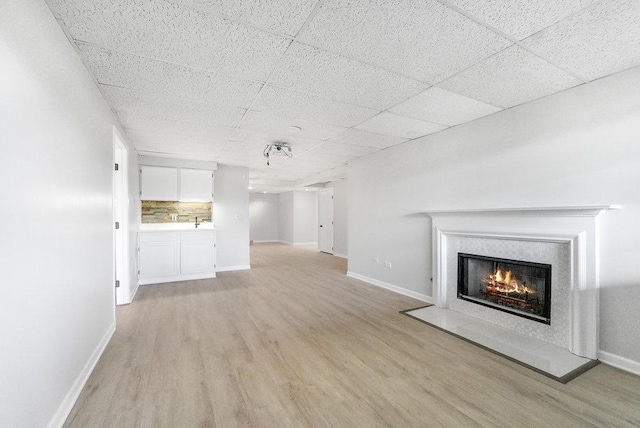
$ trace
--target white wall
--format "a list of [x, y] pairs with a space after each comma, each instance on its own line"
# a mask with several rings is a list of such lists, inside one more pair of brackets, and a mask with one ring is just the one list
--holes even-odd
[[249, 172], [247, 168], [219, 165], [215, 174], [214, 187], [213, 221], [217, 230], [217, 264], [218, 270], [229, 270], [249, 268], [250, 263], [249, 246], [250, 237], [248, 176]]
[[278, 225], [279, 241], [288, 244], [302, 244], [317, 243], [318, 236], [318, 211], [317, 192], [295, 191], [291, 191], [279, 194], [279, 220]]
[[114, 118], [93, 81], [44, 2], [40, 0], [3, 0], [0, 16], [0, 132], [3, 165], [0, 171], [2, 208], [0, 227], [0, 247], [2, 300], [0, 314], [0, 427], [39, 427], [62, 424], [95, 361], [114, 330], [113, 213], [112, 208], [113, 134]]
[[278, 241], [278, 226], [279, 218], [278, 214], [279, 204], [279, 198], [278, 194], [251, 193], [250, 196], [249, 210], [250, 214], [250, 239], [255, 242], [269, 242]]
[[279, 199], [279, 207], [278, 214], [279, 212], [278, 231], [278, 240], [283, 243], [292, 244], [294, 243], [294, 212], [293, 207], [294, 201], [293, 192], [286, 192], [278, 195]]
[[334, 190], [334, 254], [338, 256], [348, 257], [348, 182], [347, 178], [342, 180], [334, 181], [327, 184], [325, 187], [332, 187]]
[[318, 239], [318, 197], [317, 192], [295, 191], [293, 194], [294, 202], [293, 206], [294, 214], [294, 224], [293, 222], [294, 235], [293, 244], [302, 244], [317, 243]]
[[[640, 67], [521, 106], [355, 160], [349, 165], [349, 271], [415, 292], [431, 296], [431, 239], [428, 218], [422, 214], [425, 210], [615, 204], [624, 204], [623, 211], [605, 213], [601, 220], [601, 239], [600, 348], [607, 352], [640, 362], [640, 318], [636, 315], [640, 302], [640, 139], [640, 83]], [[393, 269], [385, 269], [383, 260], [393, 261]], [[377, 265], [370, 262], [373, 256], [381, 259]]]

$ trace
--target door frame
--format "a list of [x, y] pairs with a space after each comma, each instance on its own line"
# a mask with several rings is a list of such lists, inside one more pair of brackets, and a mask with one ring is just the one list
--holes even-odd
[[[113, 236], [113, 280], [115, 299], [117, 305], [127, 304], [130, 303], [130, 286], [129, 237], [129, 225], [128, 176], [128, 150], [116, 128], [114, 126], [113, 131], [113, 161], [112, 165], [113, 179], [113, 220], [112, 224]], [[116, 222], [119, 222], [119, 229], [115, 229]], [[119, 287], [116, 288], [116, 281], [119, 281]], [[118, 164], [118, 170], [114, 169], [116, 164]]]

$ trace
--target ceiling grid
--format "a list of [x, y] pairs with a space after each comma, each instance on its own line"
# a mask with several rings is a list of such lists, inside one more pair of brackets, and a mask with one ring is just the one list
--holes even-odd
[[[496, 0], [488, 3], [471, 0], [293, 0], [245, 0], [238, 2], [191, 0], [45, 0], [122, 125], [129, 140], [141, 154], [208, 160], [249, 168], [254, 191], [286, 191], [319, 180], [344, 176], [347, 161], [473, 120], [639, 65], [640, 51], [640, 2], [629, 0]], [[294, 156], [290, 159], [273, 159], [268, 168], [262, 154], [265, 146], [276, 141], [290, 142]], [[302, 128], [295, 134], [287, 131], [292, 125]]]

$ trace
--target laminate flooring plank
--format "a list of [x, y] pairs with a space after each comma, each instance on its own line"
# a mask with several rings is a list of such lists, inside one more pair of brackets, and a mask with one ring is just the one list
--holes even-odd
[[319, 252], [311, 247], [276, 244], [251, 245], [251, 271], [222, 272], [214, 279], [141, 286], [133, 304], [117, 308], [117, 329], [65, 423], [69, 427], [434, 427], [532, 427], [547, 426], [588, 427], [595, 426], [640, 427], [640, 377], [601, 364], [565, 385], [460, 339], [402, 315], [399, 311], [425, 305], [417, 300], [346, 277], [347, 260]]

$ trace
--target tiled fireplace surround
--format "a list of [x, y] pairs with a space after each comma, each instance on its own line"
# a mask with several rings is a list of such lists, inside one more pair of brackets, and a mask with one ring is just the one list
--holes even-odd
[[[467, 314], [569, 350], [573, 354], [591, 359], [597, 359], [598, 337], [598, 216], [608, 209], [617, 208], [612, 206], [583, 206], [577, 207], [451, 211], [428, 211], [432, 221], [433, 253], [433, 298], [436, 306]], [[547, 325], [465, 301], [457, 299], [457, 268], [458, 252], [552, 264], [551, 324]]]

